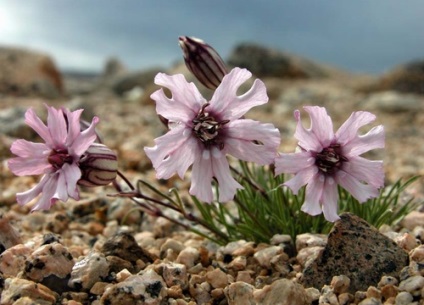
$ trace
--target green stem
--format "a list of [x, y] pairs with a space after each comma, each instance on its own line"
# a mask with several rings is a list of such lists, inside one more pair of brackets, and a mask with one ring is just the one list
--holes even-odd
[[236, 203], [245, 213], [249, 215], [249, 216], [254, 222], [258, 227], [262, 229], [262, 231], [267, 233], [267, 235], [272, 235], [272, 234], [271, 230], [263, 225], [263, 224], [259, 222], [253, 213], [245, 206], [243, 202], [236, 197], [235, 196], [234, 200]]

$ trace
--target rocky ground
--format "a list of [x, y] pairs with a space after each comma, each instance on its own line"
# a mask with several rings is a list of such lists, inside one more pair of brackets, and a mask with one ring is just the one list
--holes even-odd
[[[275, 236], [265, 245], [242, 240], [221, 246], [177, 227], [168, 221], [144, 215], [128, 200], [106, 196], [115, 190], [111, 187], [82, 190], [82, 201], [56, 204], [50, 211], [30, 213], [30, 208], [16, 205], [15, 194], [28, 189], [37, 182], [37, 177], [15, 177], [6, 167], [10, 144], [17, 138], [36, 140], [35, 135], [23, 122], [23, 114], [28, 107], [34, 107], [41, 116], [45, 115], [43, 103], [83, 109], [87, 120], [96, 114], [101, 120], [98, 128], [106, 144], [118, 152], [120, 167], [134, 183], [138, 178], [157, 184], [151, 165], [142, 148], [153, 145], [153, 139], [166, 131], [154, 112], [154, 105], [148, 95], [158, 88], [151, 81], [157, 71], [189, 75], [182, 63], [167, 69], [154, 68], [148, 71], [129, 72], [116, 60], [110, 60], [102, 76], [60, 75], [50, 60], [43, 55], [38, 54], [32, 58], [33, 65], [24, 64], [12, 77], [2, 79], [0, 106], [0, 251], [0, 304], [314, 304], [424, 304], [424, 245], [424, 214], [420, 209], [412, 213], [401, 223], [392, 227], [384, 226], [377, 231], [353, 215], [344, 215], [329, 235], [303, 234], [293, 242], [283, 233]], [[384, 124], [386, 131], [386, 149], [375, 152], [368, 157], [384, 160], [387, 185], [399, 179], [424, 174], [424, 99], [422, 88], [423, 62], [399, 67], [384, 76], [355, 75], [290, 55], [250, 45], [242, 45], [234, 51], [229, 61], [233, 65], [246, 66], [265, 81], [270, 99], [268, 104], [249, 112], [248, 117], [275, 124], [280, 130], [282, 137], [281, 151], [290, 152], [295, 148], [293, 111], [305, 105], [325, 106], [338, 127], [353, 111], [366, 110], [377, 114], [375, 125]], [[0, 58], [0, 74], [10, 73], [12, 64], [31, 61], [28, 54], [7, 49]], [[176, 185], [183, 194], [190, 183], [176, 178], [160, 184], [164, 190]], [[424, 198], [424, 182], [422, 178], [407, 190], [419, 200]]]

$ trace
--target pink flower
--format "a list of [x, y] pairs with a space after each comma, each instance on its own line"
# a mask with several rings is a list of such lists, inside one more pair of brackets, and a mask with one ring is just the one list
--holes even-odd
[[276, 158], [276, 174], [287, 173], [296, 174], [293, 178], [284, 184], [296, 194], [302, 186], [306, 185], [306, 198], [301, 210], [312, 215], [317, 215], [323, 212], [326, 219], [333, 222], [339, 219], [337, 212], [337, 202], [338, 198], [337, 183], [349, 192], [360, 202], [365, 202], [367, 199], [377, 197], [379, 193], [378, 189], [384, 185], [383, 161], [371, 161], [361, 157], [361, 154], [376, 148], [384, 148], [384, 129], [382, 125], [376, 126], [363, 136], [357, 134], [359, 128], [375, 120], [375, 116], [368, 112], [361, 111], [352, 113], [348, 120], [334, 133], [331, 119], [323, 107], [303, 107], [309, 114], [311, 121], [311, 127], [307, 130], [301, 125], [300, 112], [296, 110], [294, 114], [297, 124], [295, 136], [299, 141], [298, 145], [301, 151], [297, 153], [285, 153]]
[[255, 106], [267, 103], [268, 99], [265, 86], [260, 80], [255, 80], [250, 90], [237, 97], [237, 90], [245, 81], [251, 77], [251, 73], [245, 69], [235, 68], [225, 76], [209, 102], [203, 98], [193, 83], [188, 83], [182, 74], [171, 76], [161, 73], [156, 76], [155, 83], [166, 87], [172, 92], [172, 98], [168, 98], [162, 89], [155, 92], [150, 96], [156, 101], [156, 112], [172, 122], [172, 127], [168, 133], [156, 139], [154, 147], [145, 148], [146, 155], [150, 158], [157, 173], [157, 178], [168, 179], [176, 173], [182, 178], [192, 164], [192, 183], [189, 193], [206, 202], [211, 202], [213, 198], [211, 182], [215, 177], [219, 187], [219, 201], [223, 202], [233, 199], [237, 189], [242, 189], [241, 185], [232, 177], [226, 155], [228, 154], [242, 160], [255, 162], [262, 165], [273, 163], [280, 141], [279, 131], [271, 124], [262, 124], [257, 121], [241, 118], [248, 110]]
[[69, 197], [79, 200], [79, 191], [77, 187], [77, 183], [81, 176], [81, 171], [78, 166], [79, 159], [89, 147], [96, 140], [95, 126], [99, 121], [97, 117], [94, 117], [90, 126], [82, 132], [80, 130], [80, 117], [83, 110], [78, 110], [71, 112], [66, 109], [56, 109], [52, 107], [46, 106], [48, 112], [47, 127], [35, 113], [33, 109], [28, 109], [25, 115], [25, 122], [36, 131], [45, 143], [35, 143], [20, 139], [15, 141], [11, 147], [11, 152], [18, 156], [7, 161], [10, 169], [14, 174], [19, 176], [44, 174], [38, 185], [25, 192], [17, 194], [17, 202], [21, 205], [25, 205], [42, 193], [42, 195], [34, 206], [32, 210], [44, 210], [48, 209], [58, 200], [66, 202]]

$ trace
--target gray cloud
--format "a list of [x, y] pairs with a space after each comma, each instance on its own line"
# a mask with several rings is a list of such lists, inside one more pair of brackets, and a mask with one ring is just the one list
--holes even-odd
[[424, 42], [423, 37], [424, 3], [420, 0], [410, 0], [406, 3], [393, 0], [322, 1], [300, 0], [273, 1], [269, 0], [220, 1], [170, 0], [145, 0], [107, 1], [103, 0], [77, 1], [66, 0], [60, 1], [39, 0], [26, 2], [25, 6], [13, 0], [0, 0], [0, 16], [14, 26], [6, 30], [4, 35], [0, 35], [0, 43], [25, 45], [46, 51], [54, 56], [62, 68], [100, 70], [108, 56], [118, 56], [131, 68], [135, 69], [157, 65], [165, 66], [181, 58], [177, 41], [178, 35], [190, 35], [202, 38], [214, 46], [225, 58], [236, 43], [243, 41], [253, 41], [285, 50], [354, 71], [380, 73], [400, 63], [423, 56]]

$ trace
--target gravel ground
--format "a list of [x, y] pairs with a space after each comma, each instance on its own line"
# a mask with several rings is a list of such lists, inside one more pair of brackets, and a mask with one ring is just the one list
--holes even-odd
[[[319, 258], [333, 239], [329, 236], [306, 234], [298, 237], [294, 244], [286, 234], [276, 235], [268, 244], [257, 244], [243, 240], [220, 246], [182, 229], [165, 220], [143, 215], [136, 209], [126, 216], [134, 206], [129, 200], [107, 197], [115, 191], [110, 187], [82, 190], [82, 201], [56, 204], [50, 211], [30, 213], [30, 208], [17, 206], [14, 195], [34, 185], [38, 179], [31, 177], [16, 177], [8, 171], [5, 160], [11, 155], [8, 150], [15, 137], [33, 136], [22, 124], [22, 112], [12, 113], [11, 109], [25, 109], [31, 105], [42, 115], [44, 100], [37, 98], [20, 98], [4, 96], [0, 104], [2, 123], [12, 116], [10, 126], [1, 126], [0, 145], [2, 160], [0, 171], [0, 242], [2, 253], [0, 257], [0, 276], [1, 304], [263, 304], [424, 304], [424, 247], [420, 245], [424, 239], [424, 213], [417, 211], [408, 216], [407, 220], [393, 227], [382, 226], [379, 232], [369, 229], [372, 236], [379, 234], [391, 242], [406, 255], [406, 260], [365, 288], [354, 290], [355, 274], [336, 274], [319, 287], [311, 287], [303, 281], [306, 268]], [[424, 173], [424, 131], [419, 127], [424, 125], [424, 115], [421, 111], [424, 97], [391, 92], [365, 93], [357, 89], [359, 81], [286, 81], [266, 79], [271, 100], [268, 104], [249, 113], [249, 117], [273, 123], [280, 129], [282, 136], [281, 151], [293, 151], [296, 143], [293, 137], [295, 125], [292, 113], [303, 105], [319, 105], [327, 107], [337, 127], [355, 110], [366, 110], [375, 113], [378, 118], [376, 124], [383, 124], [386, 129], [386, 149], [375, 153], [370, 157], [384, 160], [387, 183]], [[136, 92], [122, 97], [115, 96], [105, 89], [80, 97], [47, 101], [50, 105], [65, 105], [69, 107], [83, 107], [89, 118], [94, 114], [100, 117], [99, 130], [103, 137], [104, 143], [118, 152], [120, 167], [133, 182], [139, 178], [155, 183], [153, 170], [143, 151], [143, 146], [151, 146], [154, 138], [166, 131], [155, 115], [153, 102], [147, 96], [157, 88], [149, 85], [142, 94]], [[176, 185], [184, 193], [190, 182], [171, 179], [162, 185], [163, 190]], [[419, 199], [423, 198], [424, 182], [422, 178], [408, 190]], [[341, 265], [347, 265], [350, 256], [346, 256]], [[355, 243], [366, 245], [362, 239]]]

